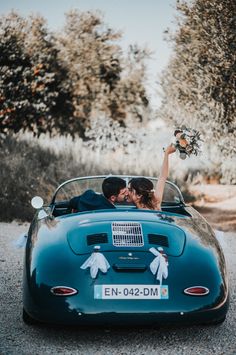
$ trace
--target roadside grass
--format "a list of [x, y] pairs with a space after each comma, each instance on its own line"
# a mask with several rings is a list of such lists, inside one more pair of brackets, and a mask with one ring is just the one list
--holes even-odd
[[[124, 174], [154, 176], [158, 176], [161, 161], [160, 156], [162, 150], [163, 142], [159, 141], [159, 145], [155, 144], [155, 150], [151, 143], [147, 142], [146, 146], [139, 147], [139, 143], [129, 147], [129, 151], [124, 152], [121, 148], [114, 151], [99, 151], [99, 149], [92, 149], [79, 139], [73, 141], [69, 138], [58, 137], [51, 139], [47, 136], [33, 139], [31, 135], [6, 136], [0, 139], [0, 157], [1, 161], [0, 178], [0, 200], [1, 204], [0, 215], [0, 221], [10, 221], [15, 220], [29, 221], [33, 218], [34, 211], [30, 203], [33, 196], [40, 195], [46, 203], [50, 202], [50, 199], [57, 186], [64, 181], [78, 176], [120, 174]], [[194, 180], [198, 179], [199, 174], [189, 173], [187, 166], [176, 156], [171, 157], [172, 161], [170, 180], [176, 182], [180, 188], [187, 202], [193, 202], [194, 198], [189, 191], [189, 185]]]
[[1, 161], [0, 180], [0, 201], [1, 205], [0, 214], [0, 220], [8, 222], [14, 220], [29, 221], [33, 219], [34, 211], [30, 203], [33, 196], [39, 195], [44, 199], [45, 203], [49, 202], [57, 186], [64, 181], [78, 176], [97, 175], [120, 174], [150, 174], [140, 167], [136, 160], [130, 165], [124, 160], [127, 156], [122, 157], [120, 152], [109, 152], [102, 154], [98, 151], [94, 151], [79, 141], [77, 143], [62, 139], [46, 140], [40, 140], [25, 136], [9, 136], [0, 139], [0, 157]]
[[66, 154], [57, 154], [49, 148], [43, 148], [36, 143], [17, 139], [12, 137], [8, 137], [0, 141], [0, 157], [1, 161], [0, 180], [0, 203], [1, 201], [0, 218], [1, 221], [11, 221], [14, 219], [28, 221], [32, 219], [34, 212], [31, 206], [30, 202], [33, 196], [40, 195], [48, 203], [53, 192], [58, 185], [63, 181], [79, 175], [86, 175], [102, 173], [95, 165], [92, 166], [86, 163], [76, 161], [73, 156]]

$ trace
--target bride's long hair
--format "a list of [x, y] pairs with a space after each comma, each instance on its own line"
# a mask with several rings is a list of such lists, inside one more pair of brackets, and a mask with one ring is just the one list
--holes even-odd
[[133, 178], [129, 181], [130, 187], [131, 189], [135, 190], [137, 194], [141, 196], [140, 201], [141, 206], [144, 208], [155, 210], [157, 202], [154, 193], [154, 187], [152, 181], [148, 179], [143, 177], [138, 177], [140, 178]]

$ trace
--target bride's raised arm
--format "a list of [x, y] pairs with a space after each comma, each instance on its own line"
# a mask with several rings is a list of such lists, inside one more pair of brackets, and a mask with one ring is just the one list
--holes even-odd
[[175, 152], [176, 150], [175, 146], [172, 144], [171, 144], [165, 149], [164, 153], [164, 157], [163, 160], [159, 177], [156, 185], [154, 194], [157, 202], [157, 209], [161, 209], [161, 205], [163, 197], [164, 190], [165, 184], [166, 181], [169, 173], [169, 155]]

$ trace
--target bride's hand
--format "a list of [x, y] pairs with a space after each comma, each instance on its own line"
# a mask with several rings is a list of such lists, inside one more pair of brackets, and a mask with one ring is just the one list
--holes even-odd
[[171, 144], [166, 148], [165, 148], [164, 152], [165, 150], [165, 154], [169, 154], [167, 155], [174, 153], [176, 150], [175, 146], [172, 144]]

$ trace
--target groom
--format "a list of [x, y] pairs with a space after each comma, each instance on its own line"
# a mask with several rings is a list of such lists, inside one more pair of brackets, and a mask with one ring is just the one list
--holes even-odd
[[69, 209], [68, 207], [69, 212], [80, 212], [92, 210], [107, 209], [112, 209], [116, 208], [114, 204], [117, 203], [121, 203], [126, 201], [128, 197], [128, 190], [126, 186], [126, 182], [122, 178], [116, 177], [110, 176], [112, 177], [105, 178], [102, 184], [102, 188], [103, 194], [99, 194], [91, 190], [87, 190], [82, 194], [73, 198], [69, 201]]

